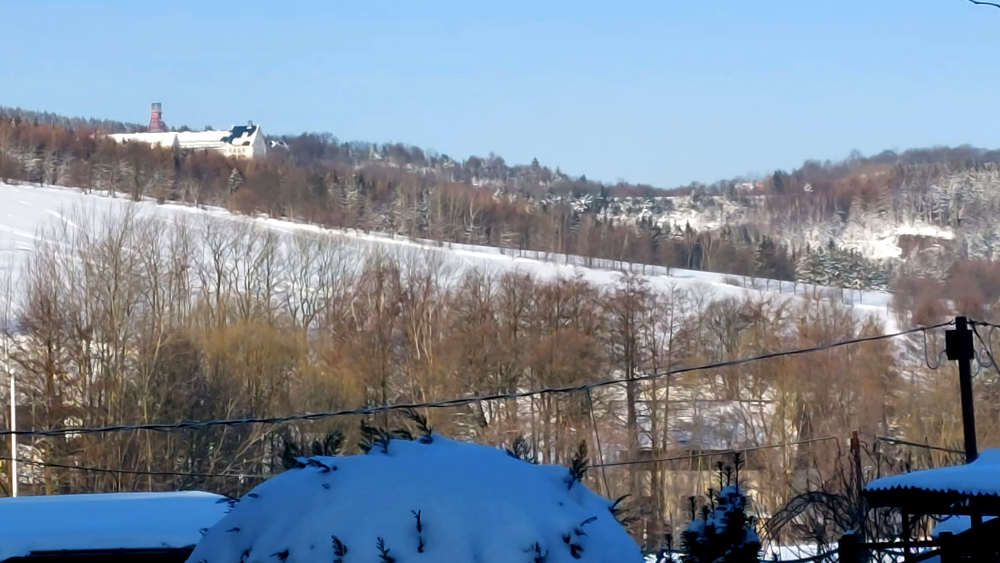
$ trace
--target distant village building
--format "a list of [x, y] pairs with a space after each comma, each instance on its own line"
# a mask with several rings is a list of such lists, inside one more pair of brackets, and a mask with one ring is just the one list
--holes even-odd
[[763, 191], [764, 187], [764, 183], [759, 181], [755, 182], [744, 182], [736, 184], [736, 191], [743, 193], [748, 193], [758, 191]]
[[259, 125], [249, 122], [244, 126], [235, 126], [228, 130], [184, 131], [166, 131], [162, 121], [161, 103], [154, 103], [151, 112], [149, 132], [139, 133], [113, 134], [107, 136], [121, 144], [140, 142], [156, 147], [186, 151], [212, 150], [236, 158], [246, 159], [261, 158], [267, 154], [268, 143]]

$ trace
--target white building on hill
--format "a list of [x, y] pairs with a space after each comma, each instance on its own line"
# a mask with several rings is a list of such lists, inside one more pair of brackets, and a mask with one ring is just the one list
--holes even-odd
[[245, 126], [234, 126], [229, 130], [170, 132], [135, 133], [125, 134], [113, 134], [108, 136], [119, 143], [143, 142], [153, 147], [160, 147], [185, 151], [213, 150], [232, 157], [244, 159], [262, 158], [266, 155], [268, 144], [259, 126], [250, 122]]

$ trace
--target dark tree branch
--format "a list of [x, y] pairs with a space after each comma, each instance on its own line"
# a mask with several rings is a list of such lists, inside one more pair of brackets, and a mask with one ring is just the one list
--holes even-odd
[[980, 0], [967, 0], [973, 4], [978, 5], [992, 6], [993, 7], [1000, 8], [1000, 3], [982, 1]]

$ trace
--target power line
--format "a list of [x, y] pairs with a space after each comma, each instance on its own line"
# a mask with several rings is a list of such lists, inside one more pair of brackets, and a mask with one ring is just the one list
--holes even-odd
[[894, 333], [852, 339], [796, 350], [766, 353], [760, 355], [690, 367], [679, 368], [627, 379], [609, 379], [574, 386], [459, 398], [423, 403], [402, 403], [325, 412], [304, 413], [275, 417], [250, 417], [238, 419], [221, 419], [201, 421], [184, 421], [173, 423], [151, 423], [128, 425], [114, 425], [99, 427], [69, 427], [39, 430], [1, 430], [0, 436], [55, 436], [101, 434], [124, 431], [145, 431], [164, 432], [247, 425], [275, 425], [296, 421], [313, 421], [345, 416], [372, 415], [396, 411], [452, 408], [485, 402], [519, 399], [537, 396], [568, 394], [618, 385], [648, 381], [685, 373], [733, 367], [769, 359], [801, 355], [834, 349], [841, 347], [884, 340], [953, 325], [954, 321], [926, 327], [917, 327]]
[[0, 456], [0, 460], [13, 461], [23, 464], [32, 466], [101, 473], [108, 473], [120, 475], [163, 476], [208, 478], [236, 478], [241, 480], [248, 479], [267, 479], [265, 475], [249, 474], [238, 474], [194, 473], [163, 471], [153, 471], [133, 470], [114, 468], [104, 468], [88, 466], [72, 465], [49, 462], [40, 462], [23, 458], [17, 458], [6, 456]]
[[[985, 323], [972, 322], [971, 325], [972, 331], [979, 340], [983, 347], [983, 349], [990, 361], [990, 364], [997, 372], [1000, 376], [1000, 366], [998, 366], [995, 358], [992, 352], [992, 330], [999, 327]], [[980, 335], [976, 329], [976, 324], [981, 324], [990, 327], [990, 331], [987, 336], [989, 339], [989, 343]], [[978, 362], [982, 365], [984, 362]], [[979, 361], [978, 356], [976, 361]]]
[[596, 468], [637, 465], [689, 460], [710, 457], [714, 457], [746, 452], [764, 450], [833, 440], [837, 441], [839, 449], [839, 439], [834, 436], [828, 436], [826, 437], [816, 438], [787, 443], [766, 445], [696, 454], [666, 458], [660, 458], [645, 460], [635, 460], [604, 463], [597, 465], [590, 466]]
[[876, 436], [873, 442], [873, 447], [879, 443], [884, 442], [892, 444], [901, 445], [954, 454], [964, 454], [964, 451], [950, 448], [925, 444], [898, 439], [893, 438]]
[[761, 563], [814, 563], [829, 559], [834, 559], [838, 556], [836, 552], [829, 552], [821, 553], [811, 557], [792, 560], [762, 560]]

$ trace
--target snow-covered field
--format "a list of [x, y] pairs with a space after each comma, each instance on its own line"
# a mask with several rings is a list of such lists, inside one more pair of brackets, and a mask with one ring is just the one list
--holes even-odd
[[457, 244], [448, 244], [349, 230], [326, 229], [312, 225], [265, 217], [248, 217], [236, 215], [217, 207], [197, 208], [173, 203], [159, 204], [153, 201], [135, 202], [98, 193], [85, 194], [76, 189], [46, 186], [0, 184], [0, 277], [11, 269], [14, 279], [39, 240], [41, 228], [64, 222], [74, 229], [73, 219], [82, 213], [95, 218], [107, 216], [109, 211], [124, 210], [129, 206], [136, 206], [137, 217], [169, 223], [178, 220], [197, 220], [211, 217], [231, 221], [252, 221], [285, 236], [302, 231], [324, 234], [364, 246], [421, 250], [443, 256], [448, 263], [459, 268], [482, 268], [498, 272], [511, 271], [529, 272], [542, 279], [577, 277], [599, 286], [613, 286], [619, 282], [626, 268], [644, 276], [652, 289], [665, 292], [686, 290], [719, 298], [769, 295], [785, 299], [796, 299], [808, 294], [852, 304], [859, 318], [873, 314], [885, 321], [887, 333], [895, 329], [888, 310], [891, 294], [810, 286], [802, 284], [697, 271], [673, 269], [563, 255]]

